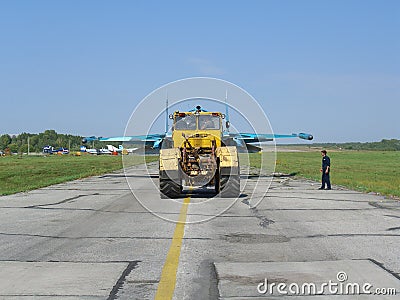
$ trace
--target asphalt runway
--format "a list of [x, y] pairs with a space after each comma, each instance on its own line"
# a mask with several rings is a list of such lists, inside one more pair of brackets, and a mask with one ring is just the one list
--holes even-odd
[[[398, 299], [400, 292], [400, 202], [379, 196], [360, 193], [337, 187], [330, 191], [320, 191], [316, 182], [286, 178], [274, 178], [268, 194], [257, 207], [249, 206], [252, 186], [256, 183], [257, 177], [248, 177], [239, 200], [215, 198], [210, 190], [185, 190], [180, 200], [161, 199], [155, 189], [158, 181], [156, 164], [148, 170], [141, 166], [128, 169], [128, 183], [122, 171], [57, 185], [29, 192], [0, 197], [0, 299], [170, 299], [308, 299], [311, 293], [300, 295], [296, 288], [310, 282], [321, 288], [330, 281], [340, 284], [355, 283], [359, 285], [370, 284], [369, 292], [374, 293], [380, 288], [396, 290], [397, 296], [371, 294], [347, 295], [343, 292], [321, 290], [322, 294], [311, 299]], [[286, 284], [286, 290], [276, 290], [277, 284]], [[267, 186], [267, 180], [260, 180], [260, 184]], [[266, 279], [270, 288], [265, 290]], [[293, 287], [288, 296], [288, 286]]]

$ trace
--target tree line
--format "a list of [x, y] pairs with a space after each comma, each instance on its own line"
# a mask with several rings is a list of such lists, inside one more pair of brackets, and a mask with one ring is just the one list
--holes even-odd
[[383, 151], [400, 151], [400, 140], [396, 139], [383, 139], [378, 142], [363, 142], [365, 143], [358, 142], [336, 143], [313, 144], [313, 146], [331, 148], [341, 149], [348, 150], [360, 150]]
[[[0, 150], [5, 150], [8, 148], [11, 152], [16, 153], [28, 153], [28, 138], [29, 140], [29, 152], [42, 152], [43, 148], [44, 147], [49, 145], [58, 148], [59, 147], [68, 148], [73, 151], [78, 151], [82, 143], [82, 138], [83, 137], [69, 134], [62, 134], [58, 133], [54, 130], [47, 130], [43, 132], [38, 134], [26, 133], [25, 132], [18, 135], [14, 135], [4, 134], [0, 136]], [[89, 147], [95, 146], [94, 147], [98, 148], [105, 147], [103, 143], [97, 141], [87, 146]]]
[[68, 134], [60, 134], [53, 130], [47, 130], [43, 132], [38, 134], [25, 133], [25, 132], [18, 135], [14, 135], [4, 134], [0, 136], [0, 150], [10, 149], [11, 152], [16, 153], [24, 153], [28, 152], [28, 142], [29, 144], [29, 152], [42, 152], [43, 147], [49, 145], [55, 147], [62, 147], [66, 148], [71, 147], [71, 149], [78, 149], [81, 144], [82, 137]]

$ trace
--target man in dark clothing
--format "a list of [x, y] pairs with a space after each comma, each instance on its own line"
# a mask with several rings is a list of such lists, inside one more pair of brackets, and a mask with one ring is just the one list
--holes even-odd
[[322, 166], [321, 170], [322, 174], [322, 186], [318, 189], [322, 190], [325, 189], [325, 185], [327, 186], [327, 190], [331, 190], [330, 175], [329, 177], [330, 171], [330, 159], [327, 155], [327, 151], [326, 150], [322, 150], [321, 152], [322, 158]]

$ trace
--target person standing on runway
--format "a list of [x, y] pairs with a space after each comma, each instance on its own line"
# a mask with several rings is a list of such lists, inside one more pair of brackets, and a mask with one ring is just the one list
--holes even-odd
[[330, 159], [327, 155], [327, 151], [326, 150], [322, 150], [321, 152], [322, 158], [322, 167], [320, 171], [322, 172], [322, 184], [319, 190], [321, 190], [325, 189], [325, 185], [327, 186], [326, 190], [331, 190], [330, 175]]

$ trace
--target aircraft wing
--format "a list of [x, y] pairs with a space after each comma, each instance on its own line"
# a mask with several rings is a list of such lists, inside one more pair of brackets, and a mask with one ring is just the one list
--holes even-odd
[[313, 136], [312, 135], [307, 133], [289, 134], [264, 134], [244, 133], [230, 133], [223, 135], [232, 138], [235, 140], [240, 140], [245, 143], [256, 143], [269, 141], [273, 141], [274, 139], [283, 138], [298, 138], [308, 140], [312, 140]]
[[158, 148], [165, 137], [167, 135], [163, 134], [150, 134], [148, 135], [127, 136], [113, 137], [95, 137], [97, 136], [84, 137], [82, 140], [83, 143], [92, 142], [90, 141], [112, 142], [143, 143], [147, 145], [152, 145], [153, 148]]
[[262, 150], [259, 146], [254, 145], [254, 144], [263, 142], [272, 141], [279, 138], [298, 138], [308, 140], [313, 140], [313, 135], [305, 133], [291, 134], [265, 134], [243, 133], [225, 133], [224, 136], [225, 143], [230, 144], [229, 140], [232, 140], [238, 148], [241, 153], [242, 151], [249, 152], [258, 152]]

